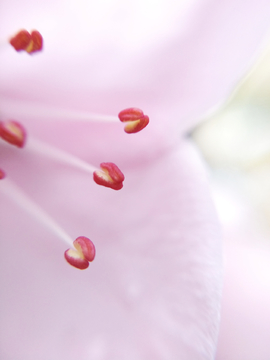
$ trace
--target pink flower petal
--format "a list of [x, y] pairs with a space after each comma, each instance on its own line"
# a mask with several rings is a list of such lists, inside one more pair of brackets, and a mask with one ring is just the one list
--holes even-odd
[[265, 243], [263, 247], [260, 241], [261, 239], [257, 238], [259, 245], [234, 244], [227, 242], [225, 249], [226, 258], [225, 275], [225, 280], [222, 304], [221, 321], [221, 326], [216, 360], [236, 360], [240, 359], [251, 360], [255, 359], [266, 360], [270, 359], [270, 351], [269, 340], [270, 326], [269, 322], [270, 314], [269, 306], [270, 300], [270, 251], [269, 244]]
[[[196, 153], [188, 143], [182, 143], [177, 149], [173, 149], [155, 161], [127, 170], [125, 187], [119, 192], [110, 192], [89, 182], [88, 177], [48, 161], [40, 162], [40, 158], [25, 151], [13, 159], [24, 164], [24, 176], [18, 176], [21, 169], [12, 164], [9, 169], [10, 177], [18, 179], [18, 184], [51, 214], [67, 231], [75, 236], [80, 232], [91, 237], [97, 249], [96, 259], [84, 273], [78, 273], [63, 260], [64, 245], [40, 225], [36, 223], [1, 194], [1, 224], [0, 235], [2, 239], [1, 266], [3, 295], [1, 304], [1, 357], [24, 358], [46, 357], [50, 348], [50, 358], [70, 360], [78, 357], [83, 360], [89, 359], [162, 359], [166, 356], [170, 359], [212, 359], [215, 351], [219, 315], [221, 251], [219, 229], [209, 197], [205, 175]], [[32, 167], [38, 174], [38, 180], [33, 179]], [[46, 176], [53, 168], [53, 177]]]
[[[269, 0], [235, 0], [192, 2], [183, 8], [181, 1], [160, 1], [156, 10], [151, 1], [137, 1], [136, 6], [122, 1], [104, 2], [105, 10], [101, 3], [71, 1], [68, 7], [64, 1], [47, 2], [45, 6], [25, 0], [23, 7], [15, 6], [16, 0], [3, 0], [2, 11], [2, 20], [3, 36], [12, 34], [23, 20], [33, 27], [33, 15], [45, 40], [44, 53], [36, 55], [32, 61], [9, 51], [2, 53], [0, 91], [10, 95], [65, 107], [69, 106], [73, 108], [116, 114], [124, 107], [137, 106], [150, 116], [154, 117], [154, 124], [163, 134], [166, 130], [171, 137], [177, 129], [184, 131], [196, 124], [203, 113], [226, 98], [235, 84], [247, 69], [268, 29], [270, 10]], [[42, 91], [37, 92], [37, 78], [39, 87]], [[138, 19], [142, 20], [138, 30]]]
[[109, 150], [110, 159], [125, 169], [125, 187], [119, 192], [107, 192], [90, 184], [87, 176], [51, 161], [45, 160], [27, 150], [15, 153], [15, 149], [1, 147], [1, 163], [9, 175], [66, 229], [75, 237], [81, 234], [92, 237], [97, 249], [97, 256], [89, 271], [79, 274], [62, 260], [63, 247], [48, 231], [27, 216], [1, 194], [1, 239], [5, 239], [1, 254], [3, 296], [0, 348], [2, 358], [23, 359], [46, 357], [58, 359], [104, 360], [185, 359], [213, 359], [217, 335], [220, 292], [220, 245], [218, 228], [200, 162], [188, 143], [179, 143], [179, 136], [195, 125], [206, 110], [223, 100], [249, 64], [269, 24], [270, 7], [268, 0], [237, 0], [193, 2], [184, 9], [180, 1], [158, 1], [158, 10], [144, 0], [128, 3], [120, 1], [104, 2], [24, 1], [21, 7], [16, 0], [3, 0], [1, 4], [1, 35], [6, 38], [22, 25], [37, 28], [44, 37], [44, 52], [31, 57], [20, 56], [11, 48], [1, 53], [0, 104], [2, 116], [12, 116], [17, 109], [4, 98], [20, 99], [65, 108], [116, 115], [125, 107], [140, 107], [152, 120], [145, 130], [131, 138], [113, 125], [45, 122], [41, 125], [38, 113], [33, 116], [19, 113], [30, 135], [35, 135], [94, 163], [100, 163]]

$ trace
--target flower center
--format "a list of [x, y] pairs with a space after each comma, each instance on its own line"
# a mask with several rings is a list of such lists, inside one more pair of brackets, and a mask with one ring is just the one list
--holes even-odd
[[[25, 128], [19, 121], [10, 119], [4, 120], [0, 120], [0, 139], [8, 143], [21, 149], [34, 152], [58, 162], [65, 163], [80, 170], [91, 174], [96, 184], [116, 190], [120, 190], [123, 186], [123, 182], [125, 178], [121, 170], [113, 162], [102, 162], [99, 169], [75, 156], [53, 146], [34, 138], [28, 134]], [[89, 266], [89, 262], [93, 261], [95, 257], [95, 247], [93, 243], [89, 238], [82, 236], [78, 237], [74, 242], [64, 229], [62, 229], [52, 217], [48, 214], [16, 185], [8, 178], [8, 174], [0, 166], [0, 180], [2, 180], [0, 189], [19, 206], [23, 208], [26, 212], [52, 231], [54, 235], [72, 247], [65, 251], [64, 255], [67, 262], [71, 265], [79, 269], [85, 269]], [[22, 104], [21, 111], [24, 115], [36, 113], [40, 116], [40, 113], [45, 114], [46, 118], [61, 119], [67, 120], [76, 118], [85, 121], [92, 121], [119, 122], [119, 120], [125, 124], [124, 131], [128, 134], [137, 133], [146, 127], [149, 122], [149, 117], [143, 113], [143, 111], [137, 108], [130, 108], [123, 110], [116, 116], [107, 116], [82, 112], [71, 113], [60, 109], [53, 109], [47, 108], [41, 112], [35, 104], [30, 106], [26, 104]], [[21, 30], [16, 35], [11, 38], [9, 42], [17, 52], [24, 51], [30, 54], [43, 50], [43, 40], [41, 35], [38, 31], [34, 30], [30, 33], [25, 30]]]

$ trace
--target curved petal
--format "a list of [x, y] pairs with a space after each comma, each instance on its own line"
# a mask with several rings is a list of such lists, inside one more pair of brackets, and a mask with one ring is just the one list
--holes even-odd
[[[163, 155], [158, 160], [127, 170], [125, 187], [117, 193], [90, 183], [88, 177], [50, 161], [42, 161], [34, 154], [21, 151], [19, 157], [7, 152], [10, 176], [67, 230], [74, 238], [80, 235], [89, 236], [95, 244], [97, 252], [96, 258], [87, 271], [81, 272], [65, 263], [63, 256], [66, 246], [60, 242], [46, 229], [20, 210], [1, 193], [1, 238], [7, 240], [2, 243], [1, 259], [2, 287], [4, 291], [1, 304], [1, 357], [19, 359], [46, 357], [49, 350], [51, 359], [66, 359], [119, 360], [180, 359], [213, 359], [218, 327], [220, 292], [221, 251], [219, 230], [207, 187], [204, 171], [197, 154], [188, 142], [183, 142], [178, 148]], [[33, 180], [33, 167], [39, 175]], [[16, 161], [22, 167], [15, 167]], [[24, 167], [23, 175], [18, 175]], [[53, 171], [53, 176], [47, 175]]]
[[[23, 8], [17, 6], [17, 1], [2, 1], [2, 36], [12, 34], [16, 28], [22, 25], [39, 27], [45, 38], [45, 49], [42, 55], [33, 57], [30, 62], [26, 56], [19, 56], [10, 49], [2, 53], [0, 91], [5, 94], [53, 104], [62, 107], [70, 107], [102, 113], [116, 114], [125, 107], [138, 106], [151, 116], [154, 126], [162, 133], [167, 132], [172, 138], [176, 130], [185, 131], [196, 123], [201, 115], [211, 107], [223, 100], [250, 63], [269, 26], [270, 7], [268, 0], [234, 0], [194, 2], [176, 1], [137, 1], [136, 6], [131, 2], [105, 0], [100, 2], [74, 1], [55, 1], [42, 4], [25, 0]], [[43, 90], [37, 92], [37, 86]]]

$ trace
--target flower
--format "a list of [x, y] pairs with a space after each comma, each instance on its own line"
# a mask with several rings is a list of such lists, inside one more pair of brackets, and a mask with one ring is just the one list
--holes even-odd
[[[226, 96], [233, 82], [243, 70], [268, 24], [264, 17], [268, 8], [252, 1], [245, 5], [246, 13], [241, 10], [241, 1], [208, 2], [202, 7], [177, 1], [152, 3], [144, 1], [132, 2], [111, 1], [87, 2], [61, 1], [34, 3], [25, 1], [21, 9], [16, 2], [4, 0], [1, 26], [4, 35], [11, 35], [20, 25], [38, 28], [45, 38], [44, 53], [30, 57], [7, 50], [1, 52], [0, 106], [3, 117], [15, 117], [26, 126], [28, 134], [95, 165], [107, 160], [117, 163], [125, 175], [125, 185], [120, 191], [114, 192], [91, 183], [88, 176], [66, 166], [27, 149], [21, 150], [1, 145], [1, 164], [15, 183], [75, 238], [80, 235], [89, 236], [96, 246], [96, 258], [87, 271], [79, 272], [62, 261], [63, 245], [50, 230], [36, 222], [1, 193], [1, 223], [3, 287], [1, 353], [2, 358], [34, 358], [98, 360], [119, 359], [213, 359], [218, 329], [220, 290], [221, 251], [219, 229], [211, 202], [204, 169], [195, 150], [183, 134], [198, 121], [199, 116]], [[150, 116], [152, 125], [135, 135], [124, 134], [121, 125], [76, 121], [76, 116], [70, 121], [59, 121], [58, 115], [48, 115], [47, 108], [65, 109], [68, 115], [91, 111], [113, 115], [130, 106], [139, 106]], [[242, 28], [231, 14], [238, 5], [237, 14], [242, 21]], [[237, 44], [238, 56], [230, 54]], [[224, 26], [230, 22], [231, 33]], [[226, 54], [228, 62], [220, 62]]]

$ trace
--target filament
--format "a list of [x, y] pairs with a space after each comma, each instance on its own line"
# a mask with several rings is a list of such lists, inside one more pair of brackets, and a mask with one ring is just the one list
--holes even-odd
[[8, 179], [4, 179], [1, 183], [0, 190], [20, 207], [27, 212], [34, 218], [43, 225], [47, 228], [56, 236], [64, 242], [68, 244], [69, 246], [73, 246], [73, 240], [57, 223], [53, 218], [49, 215], [37, 204], [26, 194], [14, 183]]
[[51, 159], [67, 164], [74, 167], [92, 174], [99, 169], [78, 158], [75, 156], [68, 153], [49, 144], [33, 138], [28, 138], [26, 149], [34, 152]]
[[95, 122], [119, 122], [119, 118], [116, 116], [97, 114], [89, 112], [85, 112], [72, 110], [67, 110], [55, 107], [44, 106], [40, 104], [29, 102], [17, 100], [13, 100], [2, 97], [0, 103], [1, 107], [1, 111], [4, 112], [6, 107], [9, 116], [18, 117], [24, 116], [30, 118], [37, 118], [44, 120], [76, 121]]

